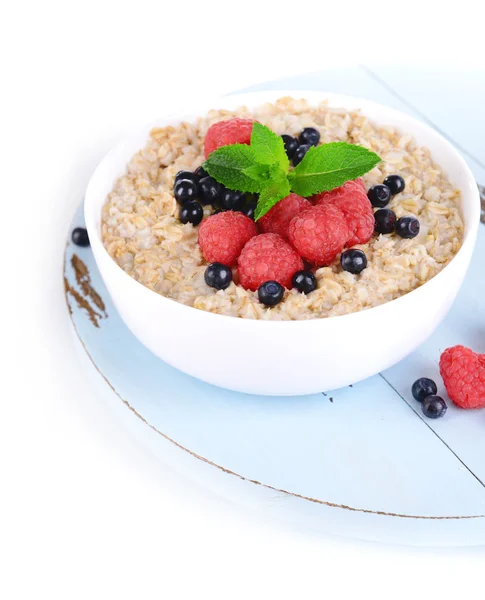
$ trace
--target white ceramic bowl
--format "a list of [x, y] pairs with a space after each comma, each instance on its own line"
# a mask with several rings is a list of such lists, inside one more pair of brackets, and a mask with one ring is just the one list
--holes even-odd
[[[357, 382], [392, 366], [414, 350], [431, 334], [449, 309], [458, 292], [471, 258], [479, 221], [479, 202], [477, 186], [469, 168], [451, 144], [426, 125], [402, 113], [366, 100], [322, 92], [290, 91], [270, 91], [228, 96], [198, 106], [192, 111], [163, 118], [112, 150], [100, 163], [89, 182], [85, 199], [85, 217], [92, 248], [98, 267], [116, 306], [126, 324], [138, 339], [156, 355], [171, 365], [201, 380], [237, 391], [269, 395], [300, 395], [330, 390]], [[261, 321], [223, 316], [191, 308], [159, 295], [132, 279], [112, 260], [102, 245], [100, 234], [101, 208], [116, 178], [122, 174], [130, 157], [145, 145], [151, 127], [178, 123], [182, 120], [192, 120], [212, 108], [233, 109], [244, 104], [252, 108], [282, 96], [305, 97], [313, 104], [327, 98], [331, 106], [359, 109], [373, 121], [394, 126], [415, 137], [418, 143], [429, 148], [435, 161], [443, 168], [454, 185], [461, 190], [465, 233], [462, 247], [447, 267], [425, 285], [397, 299], [378, 307], [348, 315], [303, 321]]]

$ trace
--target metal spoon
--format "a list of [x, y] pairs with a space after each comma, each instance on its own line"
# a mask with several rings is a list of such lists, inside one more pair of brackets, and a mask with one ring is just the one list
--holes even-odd
[[480, 197], [481, 205], [481, 222], [485, 224], [485, 187], [478, 184], [479, 193]]

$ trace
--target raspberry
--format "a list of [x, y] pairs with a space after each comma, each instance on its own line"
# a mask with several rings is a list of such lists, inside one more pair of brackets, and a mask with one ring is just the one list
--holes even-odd
[[217, 122], [210, 127], [206, 134], [204, 144], [204, 152], [206, 159], [215, 150], [220, 147], [238, 143], [245, 144], [249, 144], [253, 126], [253, 121], [248, 119], [234, 118], [229, 120]]
[[290, 224], [288, 234], [289, 240], [301, 256], [317, 266], [326, 265], [332, 262], [344, 247], [346, 242], [349, 238], [349, 230], [343, 213], [333, 204], [325, 204], [310, 208], [294, 218]]
[[310, 202], [297, 194], [292, 193], [280, 201], [257, 222], [264, 233], [277, 233], [287, 240], [288, 234], [288, 228], [291, 221], [294, 217], [305, 209], [312, 206]]
[[458, 406], [462, 408], [485, 408], [485, 354], [478, 354], [463, 346], [458, 345], [447, 349], [443, 352], [440, 358], [440, 372], [450, 399]]
[[198, 240], [203, 256], [209, 263], [218, 262], [230, 267], [235, 264], [241, 251], [248, 240], [257, 234], [256, 226], [253, 220], [239, 212], [227, 211], [212, 215], [203, 221], [199, 228], [199, 236]]
[[366, 193], [364, 181], [359, 177], [358, 179], [345, 182], [342, 186], [335, 188], [330, 191], [320, 193], [312, 196], [312, 200], [317, 204], [321, 204], [332, 203], [336, 200], [342, 197], [347, 197], [350, 193]]
[[346, 244], [347, 247], [367, 243], [373, 235], [375, 225], [375, 221], [372, 206], [365, 192], [365, 187], [361, 179], [351, 181], [347, 181], [344, 185], [329, 192], [324, 192], [314, 197], [317, 205], [326, 204], [331, 203], [341, 210], [346, 218], [350, 233], [350, 237]]
[[255, 291], [264, 283], [270, 280], [276, 281], [286, 288], [292, 288], [291, 280], [295, 272], [303, 269], [303, 261], [294, 249], [279, 235], [272, 233], [265, 233], [252, 238], [244, 247], [238, 259], [238, 272], [241, 285], [246, 289]]
[[334, 205], [342, 211], [347, 220], [347, 224], [351, 235], [350, 239], [347, 241], [346, 246], [351, 247], [357, 244], [364, 244], [368, 242], [374, 233], [375, 224], [375, 220], [372, 208], [370, 202], [365, 194], [355, 195], [351, 198], [346, 198], [342, 197], [334, 201]]

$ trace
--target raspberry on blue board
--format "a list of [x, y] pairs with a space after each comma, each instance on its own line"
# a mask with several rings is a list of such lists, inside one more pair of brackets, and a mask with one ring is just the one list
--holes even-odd
[[[356, 113], [333, 111], [324, 105], [316, 107], [287, 98], [258, 109], [208, 113], [196, 122], [154, 131], [146, 152], [133, 158], [133, 167], [115, 185], [104, 212], [104, 243], [115, 260], [142, 284], [183, 303], [213, 312], [255, 318], [314, 318], [343, 314], [382, 304], [418, 287], [442, 269], [460, 247], [463, 227], [459, 212], [459, 197], [439, 167], [413, 143], [403, 143], [400, 132], [390, 134]], [[268, 316], [258, 296], [258, 288], [273, 280], [287, 290]], [[215, 262], [232, 271], [234, 285], [222, 286], [209, 268]], [[441, 228], [436, 228], [432, 211], [426, 208], [434, 203], [442, 204]], [[431, 232], [439, 235], [433, 244], [424, 245]], [[426, 187], [436, 188], [444, 193], [431, 192], [427, 201]], [[306, 276], [294, 281], [294, 276], [306, 269]], [[269, 234], [277, 236], [267, 248]], [[174, 199], [182, 206], [175, 210]]]
[[[440, 374], [449, 397], [456, 406], [463, 409], [485, 409], [485, 356], [461, 345], [457, 345], [446, 349], [442, 353], [439, 360]], [[438, 388], [435, 381], [426, 377], [421, 377], [414, 382], [411, 389], [414, 399], [422, 404], [422, 413], [429, 418], [436, 419], [444, 416], [447, 410], [446, 401], [438, 394]]]
[[460, 408], [469, 409], [485, 408], [485, 354], [478, 353], [461, 345], [457, 345], [446, 349], [441, 355], [439, 364], [441, 376], [450, 399]]

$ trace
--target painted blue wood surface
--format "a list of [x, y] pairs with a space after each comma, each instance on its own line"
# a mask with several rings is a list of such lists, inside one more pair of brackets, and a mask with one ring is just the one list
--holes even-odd
[[[482, 227], [469, 274], [454, 306], [435, 334], [412, 355], [394, 367], [351, 388], [300, 398], [271, 398], [236, 394], [199, 382], [164, 364], [138, 343], [119, 318], [100, 279], [89, 249], [67, 248], [66, 274], [72, 287], [76, 287], [69, 261], [74, 250], [89, 267], [94, 286], [106, 301], [108, 316], [96, 329], [84, 313], [71, 301], [73, 323], [92, 360], [118, 393], [151, 426], [187, 450], [245, 478], [271, 487], [266, 489], [225, 473], [241, 497], [273, 495], [265, 500], [270, 511], [284, 511], [284, 518], [309, 524], [319, 530], [380, 540], [440, 543], [485, 543], [485, 519], [430, 521], [355, 512], [298, 499], [283, 492], [354, 508], [423, 517], [477, 516], [485, 513], [485, 411], [462, 411], [450, 405], [446, 417], [437, 421], [425, 420], [410, 393], [410, 385], [418, 376], [429, 375], [439, 380], [437, 363], [441, 349], [459, 342], [485, 352], [485, 328], [483, 260], [485, 253], [485, 231]], [[360, 66], [350, 69], [311, 74], [252, 88], [323, 89], [370, 98], [425, 119], [427, 106], [421, 103], [416, 110], [416, 97], [401, 90], [399, 95]], [[190, 455], [197, 471], [205, 472], [208, 465]], [[82, 224], [82, 214], [77, 213], [74, 224]], [[460, 144], [467, 144], [465, 137], [460, 137]]]
[[482, 185], [485, 185], [485, 123], [484, 119], [485, 101], [485, 68], [480, 69], [463, 66], [459, 69], [448, 65], [428, 67], [424, 65], [413, 66], [403, 65], [398, 68], [394, 66], [372, 65], [364, 68], [373, 79], [378, 78], [386, 87], [416, 110], [428, 121], [447, 136], [460, 150]]
[[[485, 185], [485, 129], [483, 118], [485, 103], [485, 70], [467, 68], [455, 69], [410, 65], [395, 66], [371, 65], [315, 73], [294, 77], [287, 81], [271, 81], [270, 88], [286, 87], [303, 89], [305, 81], [311, 89], [324, 89], [357, 95], [386, 104], [434, 125], [449, 139], [458, 146], [481, 185]], [[448, 346], [461, 343], [485, 353], [485, 274], [481, 265], [485, 254], [485, 237], [482, 229], [479, 236], [472, 268], [453, 308], [434, 336], [410, 357], [386, 372], [384, 376], [409, 403], [411, 407], [419, 412], [420, 408], [411, 396], [409, 383], [417, 373], [427, 374], [440, 381], [438, 364], [440, 352]], [[481, 481], [485, 483], [485, 435], [479, 435], [485, 429], [485, 414], [461, 411], [450, 403], [447, 419], [427, 423], [446, 443], [451, 445], [459, 457], [466, 462]], [[464, 434], [463, 427], [474, 430], [476, 435], [470, 438]], [[266, 89], [263, 84], [253, 89]], [[440, 392], [446, 397], [443, 387]]]
[[418, 376], [429, 376], [440, 384], [439, 393], [447, 399], [448, 411], [445, 418], [427, 422], [430, 427], [456, 454], [485, 485], [485, 410], [468, 411], [457, 408], [448, 398], [439, 373], [439, 361], [440, 353], [449, 346], [460, 344], [470, 347], [478, 352], [485, 353], [485, 276], [483, 265], [485, 254], [485, 227], [481, 226], [472, 264], [458, 297], [449, 313], [435, 333], [410, 356], [395, 366], [383, 373], [383, 377], [398, 391], [414, 410], [420, 412], [420, 405], [413, 399], [410, 389], [410, 383]]
[[[255, 480], [281, 490], [319, 500], [369, 510], [425, 516], [457, 516], [485, 514], [485, 488], [437, 436], [431, 433], [419, 412], [414, 412], [381, 376], [376, 376], [351, 387], [310, 396], [277, 398], [233, 393], [198, 381], [165, 364], [142, 346], [124, 324], [115, 309], [99, 275], [91, 251], [77, 248], [70, 244], [66, 252], [67, 276], [71, 285], [75, 287], [74, 271], [69, 267], [72, 254], [76, 253], [88, 267], [94, 287], [105, 301], [108, 318], [100, 321], [100, 328], [94, 327], [84, 311], [70, 301], [76, 328], [94, 362], [116, 390], [149, 423], [187, 449], [250, 480]], [[466, 443], [483, 444], [483, 432], [476, 426], [472, 429], [460, 427]], [[398, 390], [406, 396], [411, 381], [423, 373], [422, 362], [416, 372], [405, 368], [404, 390]], [[457, 419], [470, 420], [470, 415], [460, 410]], [[433, 456], [433, 464], [431, 470], [422, 456]], [[78, 214], [75, 226], [82, 225], [82, 215]], [[392, 372], [385, 372], [386, 379], [393, 380]], [[466, 294], [462, 301], [466, 312]], [[470, 440], [472, 430], [477, 438]]]
[[485, 103], [485, 69], [481, 70], [464, 68], [458, 69], [403, 65], [398, 67], [380, 65], [358, 66], [314, 72], [256, 85], [241, 91], [256, 91], [270, 89], [301, 89], [324, 90], [361, 97], [381, 103], [428, 122], [436, 127], [461, 149], [466, 150], [462, 153], [481, 184], [485, 186], [485, 130], [483, 114]]

